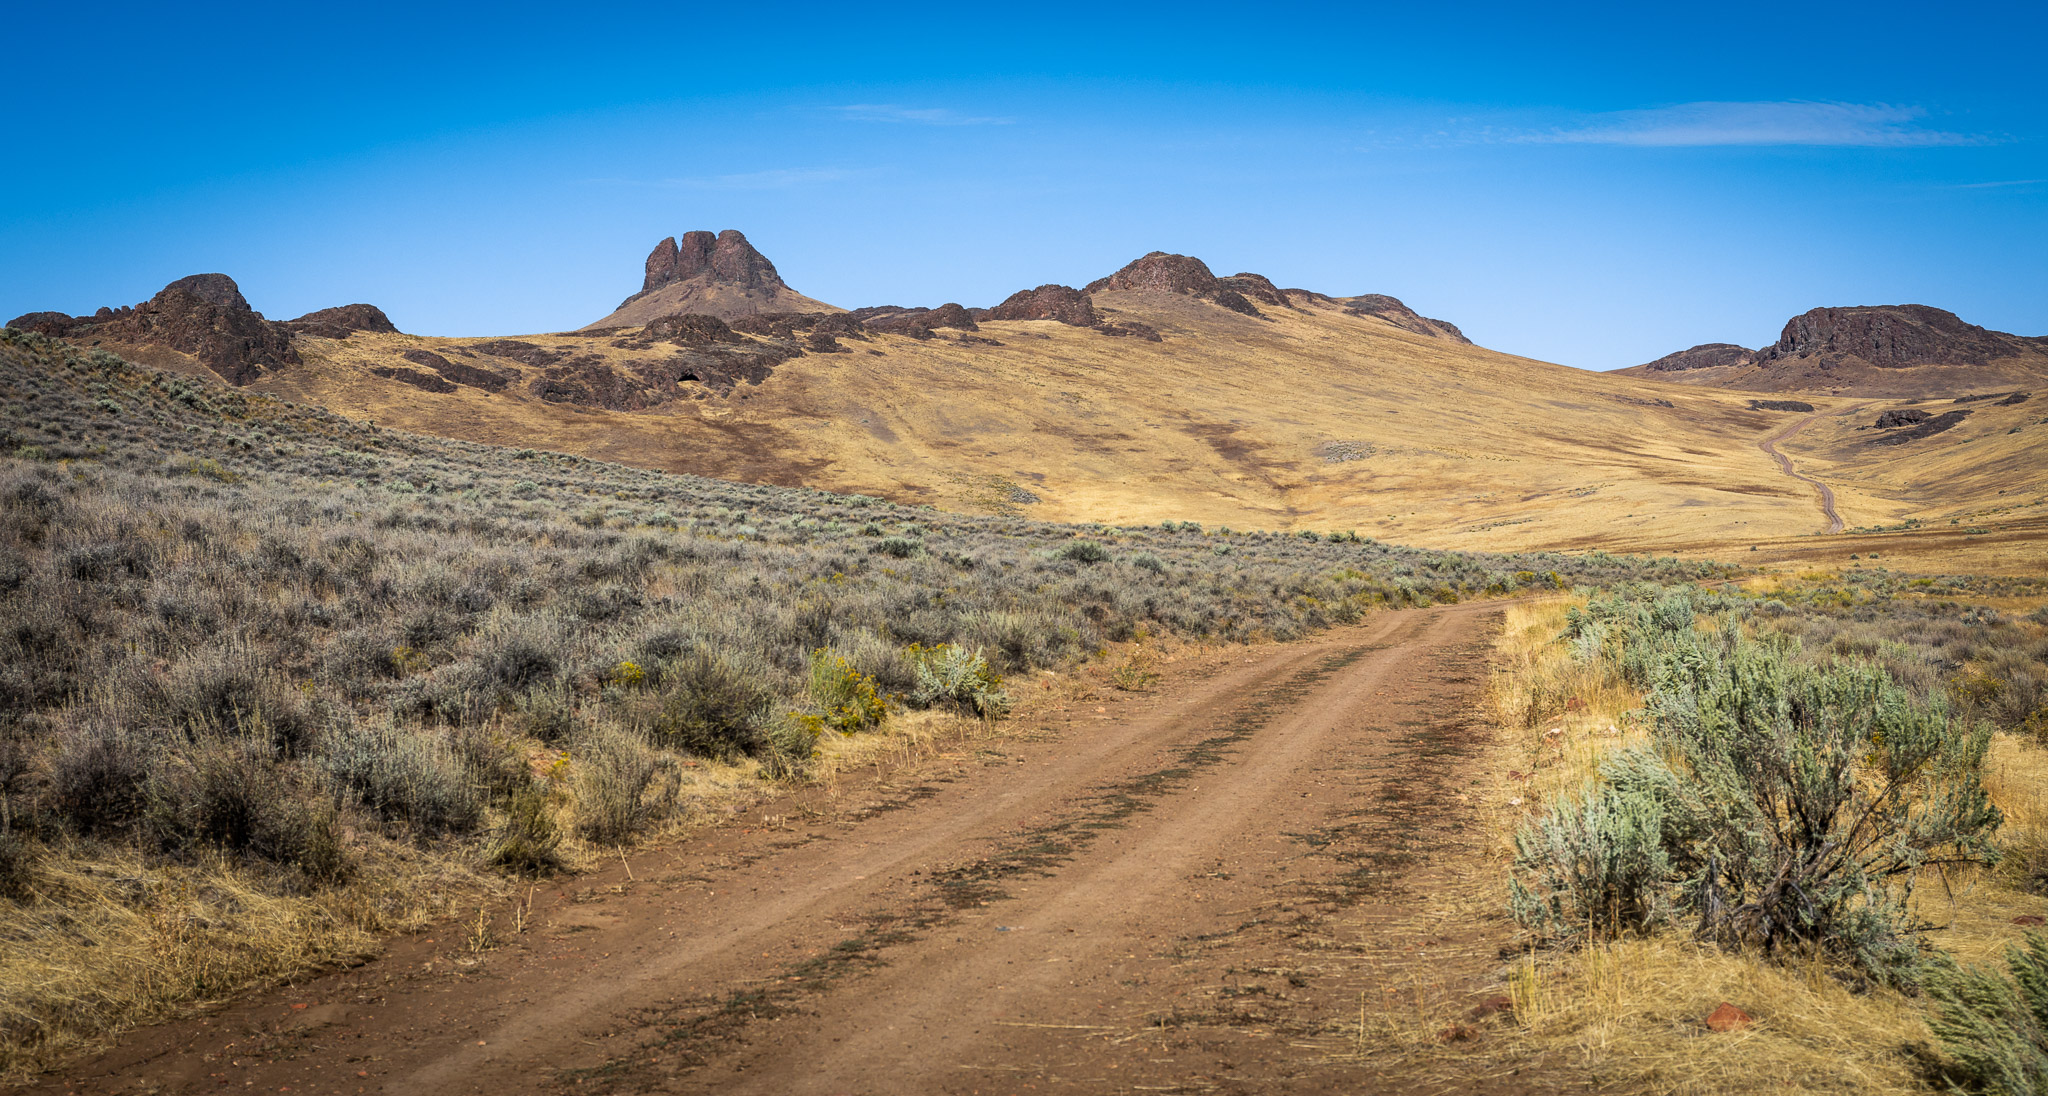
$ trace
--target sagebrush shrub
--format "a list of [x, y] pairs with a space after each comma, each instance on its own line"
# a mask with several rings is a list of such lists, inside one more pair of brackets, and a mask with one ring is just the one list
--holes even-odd
[[[650, 821], [668, 812], [677, 794], [677, 778], [672, 768], [664, 769], [644, 743], [614, 732], [595, 732], [579, 740], [572, 752], [572, 781], [578, 834], [600, 845], [624, 845]], [[660, 792], [650, 795], [658, 771], [667, 777]]]
[[664, 664], [660, 684], [645, 701], [635, 702], [632, 720], [653, 744], [715, 758], [729, 758], [758, 753], [764, 745], [764, 733], [778, 694], [771, 681], [754, 665], [721, 652], [699, 650]]
[[2029, 933], [2022, 944], [2007, 949], [2008, 977], [1988, 968], [1961, 966], [1945, 959], [1933, 963], [1923, 983], [1932, 1005], [1927, 1022], [1956, 1066], [1957, 1078], [1970, 1090], [2006, 1096], [2037, 1096], [2048, 1091], [2048, 935]]
[[561, 851], [562, 834], [555, 820], [553, 804], [547, 791], [537, 786], [530, 785], [516, 792], [507, 805], [505, 818], [484, 849], [485, 862], [502, 869], [525, 875], [539, 875], [558, 870], [563, 866]]
[[151, 772], [146, 820], [148, 832], [161, 852], [186, 857], [208, 848], [253, 856], [280, 865], [294, 867], [316, 881], [334, 881], [346, 875], [351, 865], [341, 842], [339, 817], [325, 796], [307, 786], [300, 771], [280, 762], [263, 743], [207, 736], [166, 759]]
[[72, 729], [60, 736], [49, 770], [49, 805], [75, 832], [99, 837], [124, 831], [142, 816], [147, 800], [147, 790], [154, 752], [134, 735], [110, 725], [94, 722]]
[[405, 822], [423, 836], [470, 832], [480, 824], [483, 804], [470, 773], [452, 748], [446, 735], [386, 723], [349, 722], [330, 729], [323, 741], [320, 761], [340, 791], [358, 798], [365, 807], [384, 820]]
[[[1911, 982], [1922, 954], [1905, 914], [1913, 885], [1925, 868], [1996, 861], [1990, 837], [2002, 819], [1979, 781], [1990, 733], [1952, 721], [1941, 699], [1917, 704], [1880, 669], [1864, 664], [1815, 664], [1785, 635], [1750, 639], [1731, 616], [1713, 633], [1695, 627], [1696, 596], [1674, 593], [1609, 614], [1606, 648], [1625, 676], [1649, 681], [1650, 748], [1610, 756], [1602, 766], [1601, 783], [1579, 802], [1556, 805], [1518, 849], [1523, 876], [1515, 885], [1517, 911], [1530, 913], [1583, 907], [1580, 891], [1618, 896], [1644, 892], [1623, 902], [1648, 910], [1665, 898], [1697, 918], [1697, 934], [1732, 947], [1755, 947], [1772, 954], [1826, 954], [1886, 983]], [[1641, 853], [1605, 860], [1586, 851], [1638, 849], [1638, 833], [1654, 821], [1664, 877], [1646, 884]], [[1578, 640], [1595, 633], [1594, 622], [1573, 618]]]
[[943, 644], [936, 647], [914, 649], [910, 652], [917, 664], [917, 682], [911, 694], [911, 701], [921, 707], [945, 705], [968, 711], [985, 719], [995, 719], [1008, 714], [1012, 700], [1002, 689], [1002, 680], [978, 649], [971, 653], [959, 645]]

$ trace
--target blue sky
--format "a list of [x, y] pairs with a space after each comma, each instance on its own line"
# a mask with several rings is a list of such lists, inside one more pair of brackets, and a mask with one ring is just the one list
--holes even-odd
[[638, 288], [640, 260], [658, 238], [691, 229], [742, 228], [798, 290], [839, 305], [987, 303], [1042, 281], [1082, 284], [1153, 248], [1331, 293], [1387, 292], [1499, 349], [1595, 369], [1634, 364], [1701, 341], [1769, 342], [1789, 316], [1821, 304], [1931, 303], [2000, 330], [2048, 335], [2048, 85], [2039, 76], [2048, 5], [1714, 5], [1656, 11], [1521, 4], [1423, 13], [1418, 5], [1170, 6], [772, 7], [767, 15], [673, 3], [643, 7], [246, 6], [43, 6], [13, 13], [0, 104], [12, 155], [0, 179], [0, 314], [137, 302], [179, 275], [219, 269], [273, 319], [354, 300], [379, 304], [408, 332], [461, 335], [539, 332], [588, 323]]

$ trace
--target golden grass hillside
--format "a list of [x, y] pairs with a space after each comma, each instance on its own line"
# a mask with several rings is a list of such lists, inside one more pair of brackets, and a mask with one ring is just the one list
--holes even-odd
[[[979, 332], [847, 339], [848, 354], [807, 354], [725, 394], [688, 381], [651, 411], [619, 412], [544, 401], [530, 391], [538, 371], [507, 360], [476, 359], [517, 379], [498, 394], [468, 387], [437, 395], [370, 373], [407, 350], [441, 351], [479, 340], [359, 333], [346, 340], [300, 339], [304, 365], [267, 375], [256, 388], [406, 429], [732, 479], [860, 492], [952, 510], [1131, 524], [1183, 519], [1242, 528], [1341, 530], [1448, 549], [1600, 548], [1720, 554], [1768, 541], [1806, 541], [1825, 525], [1813, 486], [1785, 476], [1757, 443], [1801, 419], [1799, 413], [1751, 410], [1752, 395], [1572, 369], [1417, 334], [1313, 300], [1254, 319], [1184, 295], [1122, 290], [1093, 295], [1108, 320], [1146, 322], [1165, 336], [1157, 343], [1043, 321], [985, 323]], [[1901, 446], [1874, 446], [1861, 427], [1901, 400], [1816, 399], [1817, 421], [1779, 446], [1807, 473], [1834, 484], [1850, 527], [1935, 519], [2002, 505], [2039, 506], [2048, 493], [2048, 463], [2036, 458], [2042, 406], [1976, 406], [1961, 427]], [[616, 363], [649, 356], [599, 334], [521, 335], [524, 342]]]

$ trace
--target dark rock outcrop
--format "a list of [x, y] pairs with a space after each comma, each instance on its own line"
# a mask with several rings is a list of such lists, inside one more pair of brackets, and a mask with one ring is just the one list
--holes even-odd
[[12, 324], [67, 338], [163, 347], [192, 357], [231, 384], [246, 385], [268, 370], [301, 362], [286, 326], [269, 321], [250, 307], [233, 280], [221, 273], [191, 275], [171, 283], [148, 301], [130, 308], [100, 308], [93, 316], [64, 318], [58, 313], [31, 313]]
[[1023, 290], [1013, 294], [989, 312], [988, 319], [994, 321], [1051, 320], [1072, 326], [1097, 327], [1102, 321], [1087, 296], [1081, 291], [1065, 285], [1048, 284], [1029, 290]]
[[905, 335], [920, 339], [932, 339], [934, 330], [946, 328], [968, 331], [979, 331], [979, 324], [971, 311], [956, 303], [949, 302], [936, 308], [906, 308], [898, 306], [874, 306], [854, 310], [849, 315], [873, 331]]
[[721, 343], [735, 344], [746, 342], [745, 338], [723, 320], [715, 316], [698, 313], [682, 313], [659, 318], [646, 325], [644, 333], [647, 338], [667, 340], [678, 345], [699, 346]]
[[[512, 377], [465, 363], [452, 361], [434, 352], [416, 348], [404, 351], [400, 356], [414, 364], [428, 367], [446, 381], [478, 388], [493, 393], [501, 391], [511, 383]], [[454, 391], [450, 389], [430, 388], [431, 391]], [[380, 372], [380, 375], [390, 376], [393, 374]]]
[[1641, 366], [1645, 371], [1672, 372], [1715, 367], [1749, 365], [1754, 359], [1756, 352], [1736, 344], [1708, 343], [1670, 354]]
[[1470, 346], [1472, 341], [1455, 325], [1449, 322], [1421, 316], [1396, 298], [1382, 294], [1365, 294], [1343, 299], [1345, 314], [1379, 319], [1402, 329], [1435, 338], [1440, 338]]
[[661, 240], [643, 262], [643, 288], [627, 298], [611, 314], [581, 329], [587, 334], [615, 328], [640, 326], [666, 316], [685, 313], [714, 315], [729, 320], [739, 316], [766, 313], [830, 312], [833, 306], [806, 297], [787, 286], [774, 265], [737, 230], [729, 229], [716, 233], [698, 230]]
[[1288, 307], [1286, 299], [1268, 279], [1255, 274], [1239, 274], [1227, 279], [1220, 279], [1197, 257], [1154, 251], [1129, 263], [1109, 276], [1090, 283], [1084, 291], [1088, 293], [1125, 290], [1146, 290], [1184, 294], [1207, 300], [1241, 314], [1257, 317], [1264, 316], [1250, 298], [1254, 296], [1282, 307]]
[[398, 329], [381, 309], [369, 304], [357, 303], [310, 312], [290, 321], [283, 321], [279, 325], [294, 334], [334, 339], [345, 339], [355, 332], [398, 334]]
[[1874, 423], [1875, 427], [1883, 429], [1920, 424], [1931, 420], [1934, 416], [1925, 410], [1908, 408], [1891, 410], [1882, 413]]
[[43, 311], [27, 313], [8, 322], [7, 327], [54, 337], [64, 337], [77, 328], [91, 322], [89, 318], [72, 316], [64, 312]]
[[1829, 363], [1851, 358], [1882, 368], [1901, 368], [1922, 365], [1983, 365], [2033, 349], [2029, 340], [1966, 323], [1951, 312], [1923, 305], [1908, 305], [1816, 308], [1788, 321], [1777, 343], [1758, 352], [1758, 364], [1814, 358]]
[[496, 339], [476, 343], [464, 344], [459, 349], [506, 359], [537, 368], [543, 368], [569, 356], [565, 351], [548, 349], [535, 344], [519, 340]]
[[801, 333], [830, 337], [843, 336], [866, 340], [870, 333], [862, 320], [854, 313], [769, 312], [738, 316], [731, 319], [729, 325], [732, 330], [747, 334], [771, 338], [790, 339]]
[[[1882, 445], [1895, 445], [1925, 438], [1943, 432], [1956, 426], [1973, 412], [1969, 410], [1952, 410], [1937, 416], [1930, 416], [1925, 412], [1909, 409], [1899, 412], [1888, 412], [1880, 418], [1878, 425], [1884, 426], [1886, 416], [1901, 415], [1900, 428], [1890, 430], [1885, 434], [1873, 439], [1871, 444]], [[1918, 415], [1920, 418], [1904, 418], [1908, 415]]]
[[1803, 401], [1785, 400], [1773, 400], [1751, 399], [1749, 406], [1749, 410], [1763, 410], [1785, 412], [1812, 413], [1815, 409], [1814, 405]]
[[374, 367], [369, 371], [375, 375], [395, 380], [429, 392], [444, 394], [456, 392], [458, 386], [439, 376], [403, 367]]
[[748, 242], [739, 230], [727, 229], [715, 234], [701, 230], [686, 232], [680, 241], [672, 237], [661, 241], [647, 257], [642, 291], [627, 298], [623, 305], [670, 284], [700, 278], [717, 284], [746, 289], [787, 288], [772, 263]]

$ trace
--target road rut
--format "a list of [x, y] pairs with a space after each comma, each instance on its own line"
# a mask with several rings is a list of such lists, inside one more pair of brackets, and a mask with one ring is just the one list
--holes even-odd
[[857, 804], [821, 791], [543, 895], [529, 931], [480, 956], [465, 952], [453, 931], [396, 941], [378, 961], [254, 998], [214, 1016], [134, 1032], [108, 1055], [46, 1079], [41, 1091], [492, 1093], [577, 1092], [863, 1093], [1408, 1090], [1411, 1080], [1363, 1050], [1363, 1006], [1391, 976], [1426, 973], [1443, 995], [1476, 993], [1497, 965], [1485, 944], [1442, 927], [1415, 931], [1414, 911], [1451, 864], [1473, 860], [1480, 808], [1466, 793], [1493, 733], [1475, 714], [1499, 606], [1479, 604], [1394, 612], [1310, 640], [1207, 654], [1148, 697], [1085, 697], [1001, 739], [970, 740], [857, 791]]

